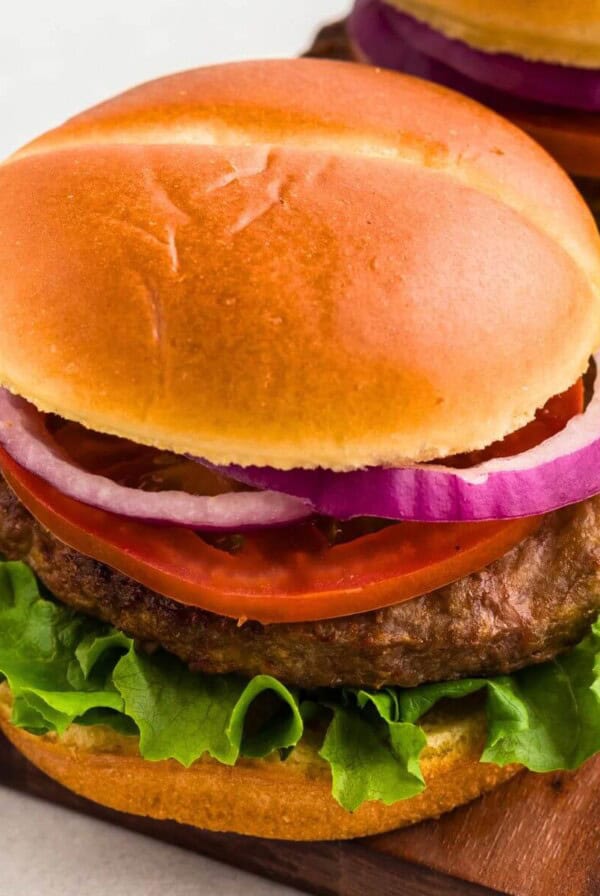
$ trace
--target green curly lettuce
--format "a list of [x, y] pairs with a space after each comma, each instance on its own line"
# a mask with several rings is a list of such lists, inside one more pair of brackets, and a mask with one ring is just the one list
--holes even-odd
[[34, 575], [24, 563], [0, 562], [0, 677], [5, 678], [12, 693], [12, 723], [33, 733], [63, 732], [72, 724], [107, 724], [121, 732], [138, 736], [141, 756], [154, 761], [171, 758], [187, 766], [205, 754], [231, 766], [242, 756], [260, 758], [278, 751], [283, 761], [301, 739], [306, 726], [318, 719], [323, 738], [320, 755], [331, 767], [333, 797], [351, 812], [366, 801], [379, 800], [388, 805], [421, 792], [425, 787], [419, 760], [427, 738], [418, 721], [441, 700], [462, 699], [478, 691], [485, 692], [488, 735], [481, 761], [501, 764], [518, 763], [538, 772], [575, 768], [600, 749], [600, 618], [583, 641], [562, 658], [507, 676], [432, 684], [410, 689], [388, 688], [380, 691], [344, 689], [304, 692], [289, 688], [271, 676], [261, 675], [249, 680], [232, 675], [211, 676], [191, 671], [176, 658], [158, 650], [153, 656], [137, 651], [132, 640], [114, 628], [74, 612], [41, 594]]

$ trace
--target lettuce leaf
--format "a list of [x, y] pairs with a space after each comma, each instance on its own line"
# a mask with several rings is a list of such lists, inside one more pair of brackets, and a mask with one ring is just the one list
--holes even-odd
[[502, 764], [518, 762], [535, 771], [575, 768], [600, 749], [600, 619], [581, 643], [557, 660], [523, 670], [511, 676], [440, 683], [409, 689], [344, 689], [303, 692], [289, 688], [271, 676], [259, 675], [249, 681], [234, 675], [212, 676], [191, 672], [178, 659], [159, 650], [151, 656], [137, 650], [133, 640], [110, 626], [71, 611], [42, 594], [30, 569], [24, 563], [0, 562], [0, 677], [5, 678], [13, 695], [12, 723], [39, 735], [49, 732], [62, 732], [71, 724], [106, 724], [125, 734], [138, 735], [141, 755], [149, 760], [174, 759], [187, 766], [206, 754], [230, 766], [241, 756], [261, 758], [278, 751], [283, 762], [302, 738], [306, 727], [322, 732], [321, 756], [331, 767], [333, 796], [350, 812], [366, 801], [377, 800], [390, 804], [421, 792], [425, 786], [419, 762], [427, 737], [418, 721], [441, 700], [458, 700], [484, 691], [489, 733], [481, 761]]
[[419, 763], [419, 756], [426, 743], [426, 738], [422, 728], [410, 723], [372, 718], [349, 707], [335, 706], [333, 710], [333, 718], [327, 730], [320, 754], [330, 765], [332, 774], [332, 792], [337, 801], [349, 811], [353, 811], [366, 801], [379, 800], [389, 805], [399, 800], [408, 798], [421, 792], [425, 786]]

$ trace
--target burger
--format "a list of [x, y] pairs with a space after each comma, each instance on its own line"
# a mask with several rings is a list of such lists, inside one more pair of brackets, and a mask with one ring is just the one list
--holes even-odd
[[221, 65], [162, 78], [95, 107], [31, 143], [0, 166], [0, 652], [0, 721], [5, 734], [36, 766], [78, 794], [120, 810], [220, 830], [277, 838], [328, 839], [370, 834], [435, 816], [477, 796], [521, 770], [574, 769], [600, 749], [600, 410], [593, 355], [600, 341], [600, 240], [588, 208], [558, 165], [522, 131], [470, 99], [419, 79], [343, 62], [288, 60]]
[[356, 58], [429, 79], [456, 89], [483, 102], [512, 119], [549, 150], [574, 177], [600, 219], [600, 3], [596, 0], [572, 0], [568, 2], [532, 0], [525, 5], [517, 0], [499, 3], [485, 0], [356, 0], [348, 22], [349, 36]]

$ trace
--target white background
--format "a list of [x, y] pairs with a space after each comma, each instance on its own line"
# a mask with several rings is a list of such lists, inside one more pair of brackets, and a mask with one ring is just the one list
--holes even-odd
[[140, 82], [173, 71], [226, 60], [296, 55], [305, 49], [318, 23], [338, 17], [350, 8], [351, 0], [176, 0], [4, 0], [0, 4], [0, 156], [4, 156], [30, 138], [88, 106]]
[[[318, 25], [347, 11], [352, 0], [129, 0], [3, 0], [0, 23], [0, 158], [5, 156], [27, 140], [87, 106], [140, 82], [166, 73], [208, 63], [240, 58], [295, 55], [305, 49]], [[193, 896], [286, 896], [290, 891], [196, 856], [0, 789], [0, 828], [2, 832], [2, 859], [0, 863], [0, 896]]]

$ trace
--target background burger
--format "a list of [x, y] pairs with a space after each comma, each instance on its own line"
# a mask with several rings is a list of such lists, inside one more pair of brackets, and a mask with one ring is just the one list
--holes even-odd
[[356, 0], [347, 24], [354, 55], [369, 62], [427, 78], [456, 89], [483, 102], [515, 121], [546, 147], [577, 180], [596, 213], [600, 216], [600, 2], [581, 0], [568, 2], [533, 0], [525, 6], [518, 0], [500, 3], [489, 0]]
[[0, 548], [8, 559], [0, 568], [1, 725], [8, 738], [40, 768], [80, 794], [125, 811], [262, 836], [312, 839], [371, 834], [443, 812], [494, 786], [523, 766], [539, 771], [576, 767], [600, 749], [600, 400], [589, 359], [600, 341], [600, 244], [592, 218], [568, 178], [530, 138], [480, 105], [431, 84], [365, 66], [303, 60], [218, 66], [160, 79], [90, 110], [23, 149], [0, 167]]

